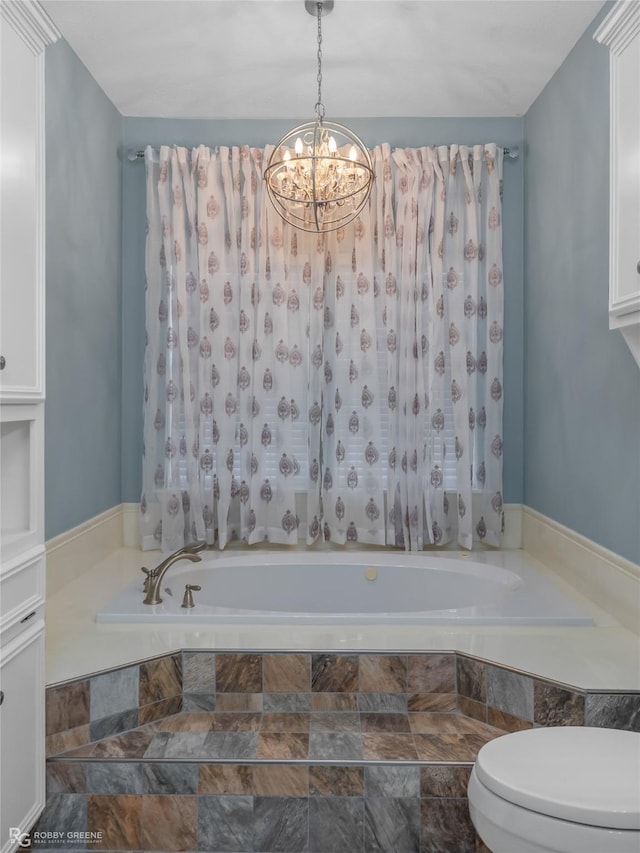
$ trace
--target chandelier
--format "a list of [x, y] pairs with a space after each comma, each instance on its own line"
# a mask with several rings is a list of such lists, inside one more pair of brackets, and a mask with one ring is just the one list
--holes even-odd
[[365, 145], [353, 131], [342, 125], [324, 120], [325, 109], [322, 100], [322, 15], [331, 12], [334, 0], [305, 0], [305, 7], [308, 12], [317, 16], [317, 70], [318, 96], [315, 108], [316, 118], [289, 131], [275, 147], [265, 171], [267, 189], [273, 205], [284, 220], [299, 229], [316, 232], [328, 232], [339, 228], [354, 219], [360, 212], [368, 199], [374, 175], [370, 155]]

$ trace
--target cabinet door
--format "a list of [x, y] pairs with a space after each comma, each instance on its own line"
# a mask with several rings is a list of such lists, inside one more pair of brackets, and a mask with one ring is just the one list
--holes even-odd
[[44, 388], [43, 322], [44, 318], [43, 265], [42, 143], [42, 58], [9, 23], [3, 20], [0, 30], [1, 58], [0, 141], [2, 153], [1, 183], [0, 187], [2, 208], [0, 254], [0, 399], [22, 399], [42, 396]]
[[39, 3], [2, 0], [0, 4], [0, 143], [2, 154], [2, 167], [0, 171], [1, 217], [0, 236], [0, 401], [16, 401], [42, 398], [44, 394], [44, 110], [44, 48], [58, 39], [59, 33]]
[[2, 806], [0, 813], [0, 835], [2, 852], [16, 849], [16, 841], [11, 841], [10, 828], [23, 833], [31, 828], [44, 807], [45, 799], [45, 721], [44, 622], [39, 622], [25, 630], [12, 641], [0, 647], [0, 689], [3, 693], [0, 708], [0, 799]]
[[[610, 302], [610, 312], [616, 317], [640, 310], [640, 32], [636, 32], [635, 36], [615, 55], [611, 64], [612, 83], [614, 87], [612, 109], [614, 128], [612, 135], [612, 180], [615, 190], [612, 200], [612, 252]], [[635, 24], [640, 27], [640, 10]]]
[[609, 327], [621, 331], [640, 367], [640, 3], [619, 1], [613, 7], [596, 32], [593, 38], [610, 49], [610, 240]]

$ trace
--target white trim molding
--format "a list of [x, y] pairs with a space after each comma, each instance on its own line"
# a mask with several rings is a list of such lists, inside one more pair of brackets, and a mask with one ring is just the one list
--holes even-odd
[[524, 505], [522, 513], [522, 548], [529, 554], [542, 562], [583, 595], [608, 613], [622, 625], [636, 633], [640, 633], [640, 566], [601, 546], [593, 541]]
[[140, 504], [136, 502], [134, 503], [125, 503], [121, 505], [122, 513], [122, 527], [123, 543], [124, 547], [140, 548]]
[[518, 550], [522, 548], [522, 504], [503, 504], [504, 521], [503, 548], [509, 550]]
[[45, 542], [47, 558], [47, 594], [52, 595], [69, 583], [75, 580], [115, 550], [123, 546], [123, 505], [118, 505]]
[[636, 1], [632, 2], [618, 2], [594, 34], [594, 39], [609, 48], [611, 52], [617, 55], [622, 53], [640, 30], [640, 4]]
[[40, 4], [34, 0], [4, 0], [0, 5], [0, 12], [13, 26], [34, 53], [39, 54], [43, 52], [47, 45], [54, 43], [61, 37], [60, 31]]

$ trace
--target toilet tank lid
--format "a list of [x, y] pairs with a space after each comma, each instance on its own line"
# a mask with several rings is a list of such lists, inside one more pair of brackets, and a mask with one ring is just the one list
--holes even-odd
[[550, 727], [521, 731], [496, 738], [480, 748], [476, 763], [476, 776], [488, 789], [509, 802], [542, 814], [587, 825], [621, 829], [640, 830], [640, 733], [591, 727]]

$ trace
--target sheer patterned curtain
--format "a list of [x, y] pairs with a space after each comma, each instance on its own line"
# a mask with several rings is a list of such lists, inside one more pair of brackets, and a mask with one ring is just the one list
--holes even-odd
[[246, 147], [147, 150], [146, 334], [142, 522], [143, 546], [171, 550], [194, 538], [224, 546], [230, 539], [289, 544], [321, 538], [333, 541], [399, 545], [411, 550], [455, 540], [469, 548], [474, 538], [497, 546], [501, 537], [502, 367], [501, 151], [493, 145], [392, 150], [384, 144], [372, 151], [377, 177], [368, 207], [353, 224], [322, 236], [298, 231], [282, 221], [267, 200], [261, 173], [271, 151]]

